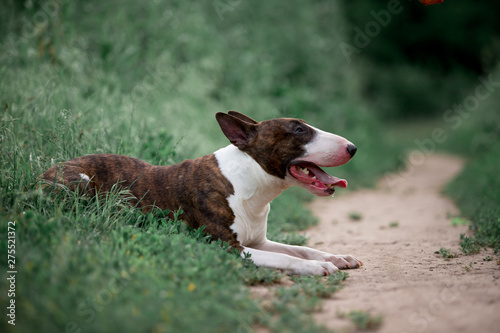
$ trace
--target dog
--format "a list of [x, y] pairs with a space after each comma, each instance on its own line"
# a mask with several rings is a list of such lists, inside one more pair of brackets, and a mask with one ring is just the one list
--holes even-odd
[[347, 181], [327, 174], [319, 167], [333, 167], [347, 163], [356, 153], [356, 146], [344, 138], [318, 129], [299, 119], [279, 118], [258, 122], [243, 114], [233, 111], [216, 113], [216, 119], [221, 129], [231, 144], [208, 155], [169, 166], [155, 166], [131, 157], [111, 154], [97, 154], [78, 157], [54, 166], [41, 175], [45, 182], [92, 194], [109, 191], [118, 183], [129, 191], [136, 199], [134, 203], [146, 212], [155, 206], [163, 210], [183, 210], [181, 217], [192, 228], [204, 227], [204, 232], [215, 240], [220, 239], [239, 251], [242, 257], [249, 257], [258, 266], [280, 269], [290, 274], [311, 275], [331, 275], [339, 269], [356, 268], [362, 265], [361, 261], [350, 255], [335, 255], [302, 246], [292, 246], [271, 241], [266, 238], [267, 220], [271, 201], [290, 186], [299, 186], [318, 196], [332, 196], [336, 187], [347, 188]]

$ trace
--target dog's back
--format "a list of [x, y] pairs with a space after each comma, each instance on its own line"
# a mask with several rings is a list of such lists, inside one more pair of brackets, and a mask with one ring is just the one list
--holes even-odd
[[195, 229], [204, 225], [214, 239], [222, 239], [231, 243], [234, 247], [239, 247], [229, 227], [234, 222], [234, 215], [227, 208], [227, 197], [233, 193], [233, 188], [230, 182], [222, 176], [214, 155], [212, 154], [170, 166], [155, 166], [135, 158], [112, 154], [96, 154], [79, 157], [53, 166], [41, 175], [47, 185], [66, 186], [69, 190], [92, 195], [111, 191], [114, 185], [127, 190], [136, 198], [131, 200], [131, 204], [141, 208], [145, 212], [155, 207], [165, 210], [170, 209], [170, 217], [173, 217], [173, 211], [179, 209], [183, 210], [182, 219]]

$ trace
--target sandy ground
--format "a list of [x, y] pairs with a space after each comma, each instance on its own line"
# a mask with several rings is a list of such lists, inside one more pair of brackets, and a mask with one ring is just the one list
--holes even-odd
[[[349, 270], [350, 278], [345, 281], [343, 289], [323, 302], [323, 310], [314, 315], [317, 321], [334, 330], [356, 332], [355, 328], [348, 320], [339, 318], [338, 313], [346, 313], [352, 310], [363, 310], [375, 315], [383, 315], [383, 324], [377, 332], [500, 332], [500, 267], [491, 251], [484, 251], [477, 255], [467, 256], [460, 253], [459, 234], [468, 232], [468, 226], [452, 226], [450, 222], [452, 216], [456, 216], [460, 213], [451, 200], [441, 194], [442, 187], [458, 173], [463, 165], [463, 160], [448, 156], [434, 155], [428, 157], [419, 165], [392, 177], [381, 179], [376, 189], [355, 191], [332, 198], [319, 199], [312, 202], [310, 208], [320, 219], [319, 225], [308, 230], [309, 246], [335, 254], [352, 254], [365, 264], [361, 269]], [[434, 253], [443, 247], [459, 253], [459, 257], [445, 261], [441, 255]], [[349, 216], [354, 212], [361, 214], [361, 220], [354, 220]], [[490, 261], [482, 260], [489, 255], [495, 259]]]

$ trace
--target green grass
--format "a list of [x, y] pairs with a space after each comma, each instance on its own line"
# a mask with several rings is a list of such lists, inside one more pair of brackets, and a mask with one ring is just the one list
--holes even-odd
[[[446, 193], [455, 200], [461, 211], [461, 215], [471, 221], [469, 227], [472, 232], [472, 235], [461, 235], [460, 243], [464, 253], [471, 254], [479, 252], [482, 248], [489, 247], [493, 248], [495, 252], [500, 253], [500, 178], [498, 177], [500, 161], [500, 116], [498, 112], [498, 105], [500, 105], [500, 95], [498, 91], [494, 91], [489, 98], [480, 103], [477, 110], [469, 118], [463, 120], [463, 124], [450, 140], [448, 149], [465, 155], [467, 159], [467, 164], [460, 174], [446, 187]], [[492, 71], [492, 76], [497, 82], [500, 75], [500, 66]]]
[[305, 295], [316, 297], [325, 298], [329, 297], [334, 293], [342, 288], [341, 282], [348, 278], [348, 273], [341, 271], [337, 271], [336, 273], [325, 278], [321, 277], [313, 276], [292, 276], [291, 278], [297, 285]]
[[368, 312], [361, 310], [354, 310], [347, 313], [339, 313], [338, 316], [342, 318], [346, 318], [350, 319], [353, 324], [361, 331], [374, 331], [378, 329], [382, 325], [383, 317], [379, 315], [373, 315]]
[[500, 202], [500, 184], [498, 176], [498, 166], [500, 162], [500, 147], [497, 143], [487, 152], [472, 159], [468, 164], [463, 171], [448, 187], [447, 192], [450, 196], [456, 200], [461, 209], [463, 215], [469, 217], [472, 222], [470, 228], [473, 232], [473, 236], [462, 235], [460, 243], [464, 253], [470, 254], [479, 252], [482, 247], [492, 247], [496, 252], [500, 251], [500, 208], [497, 203]]
[[457, 258], [458, 256], [458, 254], [454, 252], [451, 251], [451, 249], [441, 248], [440, 249], [440, 250], [436, 252], [440, 254], [446, 260], [452, 259], [453, 258]]
[[389, 228], [395, 228], [399, 227], [399, 222], [397, 221], [393, 221], [389, 223]]
[[[306, 315], [321, 309], [321, 299], [330, 297], [335, 292], [342, 288], [341, 282], [347, 278], [349, 274], [339, 271], [334, 274], [327, 277], [311, 276], [295, 276], [291, 279], [295, 284], [289, 287], [282, 286], [276, 289], [272, 304], [269, 308], [270, 314], [279, 315], [277, 321], [271, 324], [269, 328], [279, 331], [281, 327], [293, 326], [298, 327], [304, 320], [312, 324], [312, 318]], [[326, 332], [325, 328], [321, 326], [310, 325], [310, 332]]]
[[360, 221], [363, 217], [362, 213], [355, 211], [349, 213], [349, 218], [353, 221]]
[[451, 220], [451, 225], [454, 226], [466, 225], [470, 225], [470, 221], [466, 219], [458, 217], [452, 217]]

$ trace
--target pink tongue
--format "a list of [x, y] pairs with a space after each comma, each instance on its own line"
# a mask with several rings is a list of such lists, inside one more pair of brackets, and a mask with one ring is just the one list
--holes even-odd
[[307, 165], [307, 169], [308, 169], [313, 172], [317, 179], [323, 183], [328, 185], [329, 184], [340, 187], [345, 188], [347, 187], [347, 181], [330, 175], [324, 172], [322, 169], [315, 165]]

